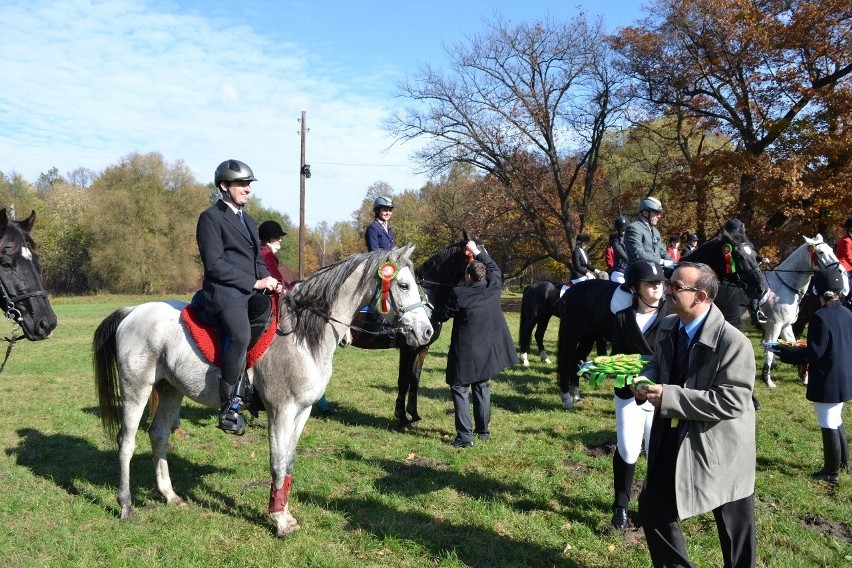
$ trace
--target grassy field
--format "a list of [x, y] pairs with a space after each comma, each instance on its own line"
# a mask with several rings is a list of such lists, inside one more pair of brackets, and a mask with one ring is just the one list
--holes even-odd
[[[392, 412], [396, 378], [396, 352], [339, 349], [328, 397], [337, 410], [328, 418], [310, 418], [299, 448], [290, 507], [303, 529], [283, 540], [277, 539], [266, 512], [269, 482], [266, 417], [251, 422], [244, 438], [227, 437], [216, 428], [215, 411], [186, 402], [182, 422], [190, 437], [174, 440], [169, 462], [175, 490], [189, 502], [185, 508], [166, 507], [155, 488], [150, 449], [146, 435], [140, 432], [131, 481], [137, 518], [131, 524], [117, 520], [117, 447], [103, 434], [98, 416], [90, 360], [90, 342], [95, 326], [116, 307], [141, 301], [130, 297], [55, 298], [60, 326], [49, 341], [17, 344], [0, 379], [0, 527], [0, 566], [400, 566], [487, 567], [512, 566], [649, 566], [641, 529], [621, 533], [610, 530], [611, 458], [615, 439], [611, 388], [584, 389], [585, 402], [575, 412], [562, 411], [555, 383], [555, 367], [535, 362], [529, 369], [511, 368], [492, 381], [492, 440], [461, 452], [447, 445], [454, 433], [451, 403], [443, 375], [449, 328], [433, 347], [424, 367], [420, 404], [422, 423], [403, 433], [393, 430]], [[758, 451], [756, 499], [760, 567], [852, 566], [852, 476], [842, 476], [839, 489], [809, 480], [809, 473], [821, 467], [821, 439], [813, 412], [791, 367], [780, 366], [777, 373], [778, 388], [770, 391], [760, 382], [755, 391], [764, 408], [758, 412]], [[690, 553], [698, 566], [721, 566], [712, 514], [683, 522]], [[550, 352], [555, 353], [556, 324], [548, 333]], [[518, 314], [507, 313], [511, 330], [517, 333]], [[636, 485], [645, 472], [645, 459], [640, 458]]]

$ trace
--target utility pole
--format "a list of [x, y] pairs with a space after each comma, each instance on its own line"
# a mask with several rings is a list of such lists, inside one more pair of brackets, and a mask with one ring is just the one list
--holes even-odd
[[299, 280], [304, 279], [305, 236], [305, 179], [310, 176], [310, 168], [305, 164], [306, 150], [306, 111], [301, 111], [301, 145], [300, 170], [300, 201], [299, 224], [299, 252], [298, 275]]

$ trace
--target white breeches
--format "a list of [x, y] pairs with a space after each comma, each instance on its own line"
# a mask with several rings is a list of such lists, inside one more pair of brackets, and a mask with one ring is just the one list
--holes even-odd
[[620, 283], [624, 283], [625, 281], [625, 277], [623, 272], [617, 271], [613, 271], [610, 276], [610, 280], [614, 282]]
[[647, 454], [654, 411], [654, 407], [647, 401], [640, 405], [636, 402], [635, 398], [624, 399], [614, 396], [617, 438], [617, 447], [620, 454], [626, 464], [635, 464], [640, 454], [644, 440], [645, 450]]
[[837, 429], [843, 424], [842, 418], [842, 414], [844, 403], [823, 403], [813, 402], [820, 428]]

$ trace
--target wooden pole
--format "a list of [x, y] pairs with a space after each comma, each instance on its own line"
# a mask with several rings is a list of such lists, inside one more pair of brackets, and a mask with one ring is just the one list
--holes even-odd
[[306, 145], [306, 111], [301, 111], [301, 139], [300, 176], [300, 201], [299, 224], [299, 254], [298, 275], [299, 281], [304, 278], [305, 237], [305, 182], [306, 178], [305, 171]]

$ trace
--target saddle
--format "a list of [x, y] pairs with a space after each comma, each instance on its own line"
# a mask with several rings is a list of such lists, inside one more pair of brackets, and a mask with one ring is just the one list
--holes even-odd
[[[191, 302], [181, 311], [181, 319], [206, 360], [216, 366], [221, 366], [221, 355], [230, 345], [230, 338], [218, 321], [207, 314], [204, 309], [202, 291], [197, 291]], [[251, 328], [251, 338], [246, 358], [246, 369], [253, 367], [267, 349], [276, 335], [278, 312], [278, 295], [269, 296], [257, 293], [250, 297], [248, 309]]]

